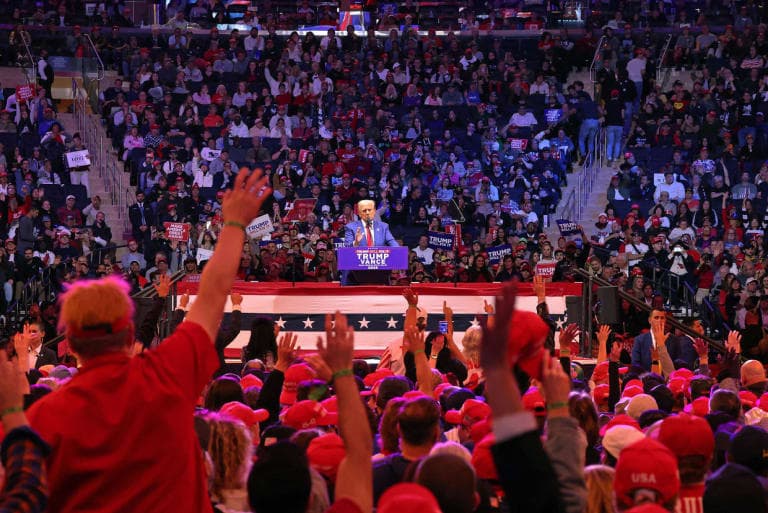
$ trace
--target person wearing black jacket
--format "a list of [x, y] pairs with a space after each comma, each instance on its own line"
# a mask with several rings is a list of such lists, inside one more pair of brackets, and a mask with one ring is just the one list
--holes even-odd
[[[224, 373], [224, 350], [237, 336], [240, 332], [241, 328], [242, 316], [241, 306], [243, 298], [239, 293], [231, 293], [230, 297], [232, 304], [232, 311], [230, 317], [230, 323], [228, 327], [220, 327], [214, 344], [219, 359], [220, 365], [219, 369], [213, 375], [218, 376]], [[188, 307], [189, 299], [189, 295], [185, 294], [180, 297], [178, 307], [173, 313], [171, 320], [171, 332], [183, 321]]]

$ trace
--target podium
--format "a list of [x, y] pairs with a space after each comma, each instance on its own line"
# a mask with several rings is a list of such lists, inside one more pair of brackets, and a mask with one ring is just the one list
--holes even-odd
[[338, 269], [342, 271], [342, 285], [384, 285], [389, 284], [389, 278], [392, 270], [407, 270], [409, 249], [405, 247], [395, 247], [387, 246], [375, 247], [346, 247], [337, 249], [337, 255]]

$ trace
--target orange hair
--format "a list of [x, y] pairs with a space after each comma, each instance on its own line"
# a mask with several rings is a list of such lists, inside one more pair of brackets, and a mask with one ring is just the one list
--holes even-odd
[[[59, 318], [59, 329], [64, 330], [74, 352], [82, 356], [91, 356], [120, 348], [126, 343], [123, 333], [126, 327], [130, 327], [132, 333], [133, 302], [129, 295], [129, 285], [124, 281], [115, 277], [109, 277], [99, 280], [79, 281], [72, 285], [61, 297], [61, 310]], [[95, 337], [73, 336], [88, 330], [86, 328], [101, 325], [112, 326], [123, 325], [117, 333], [99, 334], [94, 333]]]

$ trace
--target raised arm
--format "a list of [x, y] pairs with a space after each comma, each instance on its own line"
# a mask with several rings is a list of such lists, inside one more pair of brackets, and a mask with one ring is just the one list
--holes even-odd
[[371, 431], [352, 369], [354, 342], [354, 329], [347, 324], [347, 318], [337, 311], [334, 316], [335, 323], [331, 323], [331, 316], [327, 314], [325, 323], [326, 340], [318, 339], [318, 352], [332, 372], [332, 378], [338, 402], [339, 426], [340, 434], [345, 446], [346, 454], [339, 467], [335, 489], [335, 501], [348, 500], [357, 505], [361, 512], [370, 513], [373, 508], [373, 482], [371, 457], [373, 444]]
[[186, 319], [203, 327], [212, 341], [216, 338], [226, 299], [235, 278], [245, 237], [245, 227], [258, 215], [265, 200], [270, 196], [272, 191], [267, 185], [268, 178], [258, 169], [252, 172], [242, 167], [235, 180], [234, 189], [225, 191], [222, 207], [224, 221], [220, 237], [212, 257], [206, 266], [201, 276], [198, 297], [191, 307]]

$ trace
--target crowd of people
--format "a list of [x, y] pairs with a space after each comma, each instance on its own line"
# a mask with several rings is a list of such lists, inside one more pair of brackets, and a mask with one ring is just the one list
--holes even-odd
[[[62, 297], [58, 322], [77, 366], [34, 365], [43, 355], [44, 326], [34, 320], [12, 339], [13, 359], [0, 362], [0, 413], [5, 435], [1, 450], [6, 473], [0, 508], [6, 511], [121, 511], [137, 509], [269, 513], [408, 511], [434, 513], [515, 512], [766, 512], [764, 451], [768, 450], [765, 367], [755, 359], [742, 363], [739, 333], [728, 334], [723, 356], [711, 362], [703, 339], [680, 339], [667, 332], [667, 313], [654, 308], [648, 317], [650, 331], [629, 342], [605, 324], [597, 332], [598, 365], [589, 370], [570, 358], [580, 330], [573, 324], [560, 331], [558, 351], [552, 344], [554, 327], [547, 317], [546, 292], [540, 289], [538, 313], [515, 310], [515, 283], [503, 287], [480, 324], [467, 330], [459, 347], [453, 336], [451, 307], [443, 304], [448, 333], [426, 333], [428, 313], [410, 287], [403, 291], [406, 306], [403, 336], [389, 346], [376, 369], [354, 358], [354, 330], [340, 312], [328, 314], [315, 351], [298, 352], [295, 334], [283, 333], [268, 319], [252, 336], [236, 371], [223, 367], [217, 353], [229, 330], [220, 327], [224, 305], [235, 280], [247, 223], [261, 212], [271, 192], [266, 175], [242, 171], [222, 199], [223, 225], [218, 245], [202, 273], [195, 302], [180, 301], [181, 317], [168, 337], [149, 350], [137, 338], [146, 320], [136, 320], [127, 282], [112, 277], [75, 283]], [[677, 350], [693, 346], [694, 358], [688, 361], [675, 356]], [[156, 286], [162, 298], [170, 292], [167, 277]]]
[[[565, 512], [572, 513], [765, 511], [768, 398], [763, 327], [768, 320], [765, 242], [768, 143], [765, 29], [751, 4], [733, 13], [733, 26], [712, 30], [682, 5], [674, 14], [677, 33], [667, 53], [658, 26], [667, 6], [649, 6], [657, 21], [638, 31], [642, 17], [618, 12], [602, 28], [575, 41], [564, 31], [528, 41], [415, 31], [407, 24], [383, 39], [372, 32], [279, 37], [270, 21], [250, 32], [187, 31], [195, 7], [174, 3], [166, 27], [122, 35], [131, 22], [119, 2], [96, 9], [100, 28], [73, 26], [68, 2], [57, 3], [52, 34], [36, 65], [41, 82], [31, 98], [6, 89], [0, 127], [0, 210], [2, 302], [29, 301], [26, 326], [4, 343], [12, 361], [0, 363], [0, 413], [5, 435], [0, 453], [6, 472], [0, 511], [65, 511], [371, 512]], [[368, 215], [389, 226], [394, 243], [411, 247], [409, 268], [393, 272], [392, 283], [531, 281], [538, 297], [537, 314], [514, 310], [514, 288], [505, 288], [482, 324], [455, 341], [450, 304], [443, 308], [448, 333], [426, 333], [427, 315], [414, 292], [406, 288], [405, 330], [383, 353], [377, 368], [354, 358], [354, 333], [341, 313], [330, 314], [316, 351], [298, 351], [295, 337], [262, 318], [254, 326], [240, 366], [224, 365], [223, 351], [237, 333], [219, 325], [234, 281], [334, 281], [340, 278], [334, 249], [351, 241], [361, 244]], [[89, 184], [87, 169], [67, 167], [64, 153], [88, 149], [57, 121], [48, 51], [82, 57], [86, 29], [109, 66], [121, 76], [100, 97], [99, 110], [136, 193], [127, 213], [132, 233], [124, 251]], [[619, 286], [640, 301], [621, 301], [621, 322], [596, 330], [594, 370], [570, 358], [580, 331], [573, 324], [559, 331], [548, 315], [546, 288], [548, 281], [581, 281], [581, 270]], [[610, 182], [604, 214], [549, 240], [564, 185], [580, 171], [604, 133]], [[679, 302], [686, 292], [717, 307], [727, 327], [723, 355], [667, 323], [666, 304]], [[195, 302], [182, 296], [167, 338], [155, 341], [155, 326], [169, 294], [169, 277], [181, 269], [200, 283]], [[589, 64], [602, 31], [598, 84], [593, 94], [567, 75]], [[659, 65], [693, 69], [694, 87], [675, 82], [668, 91], [654, 80]], [[130, 293], [154, 284], [157, 308], [135, 312]], [[275, 230], [263, 239], [246, 235], [252, 219], [267, 213]], [[436, 246], [434, 233], [455, 235], [451, 247]], [[10, 35], [11, 55], [18, 54], [21, 26]], [[687, 317], [688, 332], [704, 334], [707, 327]], [[231, 294], [234, 320], [242, 298]]]

